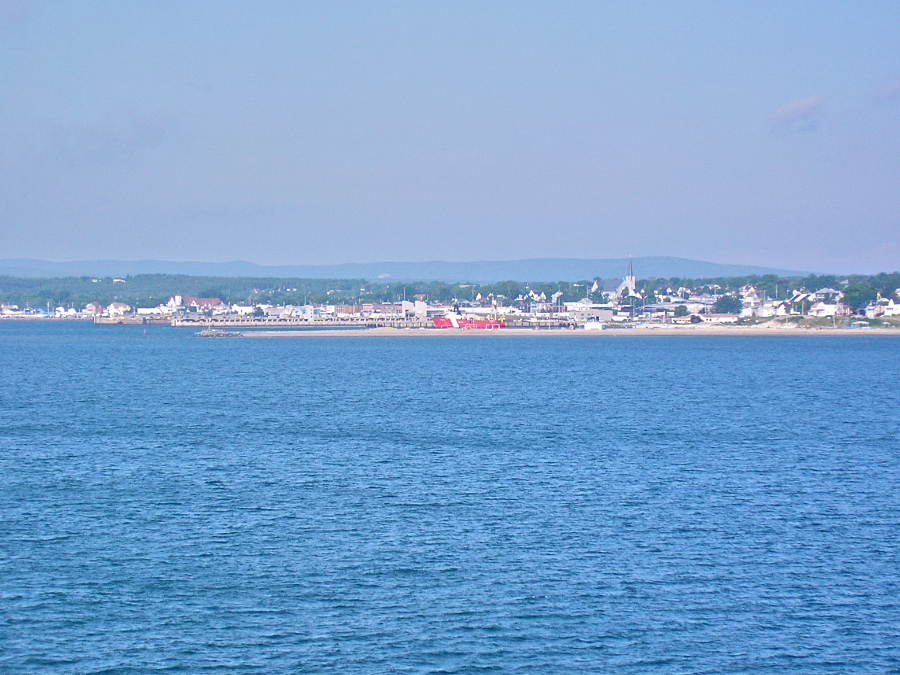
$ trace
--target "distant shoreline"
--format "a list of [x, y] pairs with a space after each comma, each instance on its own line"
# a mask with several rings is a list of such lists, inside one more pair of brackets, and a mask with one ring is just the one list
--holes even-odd
[[642, 328], [603, 330], [506, 328], [493, 330], [423, 329], [378, 328], [347, 330], [250, 331], [242, 333], [243, 337], [252, 338], [305, 337], [452, 337], [554, 337], [583, 338], [606, 337], [697, 336], [806, 336], [900, 335], [900, 331], [888, 329], [860, 329], [741, 327], [701, 327], [657, 328]]

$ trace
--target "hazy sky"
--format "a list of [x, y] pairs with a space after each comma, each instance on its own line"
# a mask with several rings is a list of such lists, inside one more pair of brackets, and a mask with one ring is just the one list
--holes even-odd
[[521, 2], [137, 2], [0, 0], [0, 258], [246, 260], [267, 264], [664, 255], [822, 271], [874, 271], [900, 268], [900, 2]]

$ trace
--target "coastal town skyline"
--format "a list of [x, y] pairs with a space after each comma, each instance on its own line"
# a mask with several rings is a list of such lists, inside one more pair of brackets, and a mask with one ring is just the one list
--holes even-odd
[[[254, 279], [153, 275], [119, 277], [38, 279], [0, 277], [0, 319], [63, 320], [90, 320], [97, 324], [207, 326], [198, 335], [205, 337], [235, 337], [243, 334], [223, 331], [222, 327], [260, 328], [272, 336], [280, 329], [353, 328], [373, 336], [372, 329], [499, 330], [509, 335], [508, 329], [553, 330], [669, 329], [675, 327], [735, 326], [745, 330], [900, 328], [900, 273], [871, 275], [782, 277], [778, 273], [714, 279], [637, 278], [631, 259], [622, 279], [604, 279], [596, 275], [580, 282], [530, 283], [507, 281], [491, 284], [345, 279]], [[164, 288], [205, 285], [198, 296], [178, 291], [166, 295]], [[46, 299], [46, 310], [33, 302], [38, 298]]]

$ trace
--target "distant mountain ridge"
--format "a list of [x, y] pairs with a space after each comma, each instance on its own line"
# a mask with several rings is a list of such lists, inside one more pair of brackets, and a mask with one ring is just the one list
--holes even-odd
[[803, 272], [755, 266], [723, 264], [665, 256], [649, 257], [602, 259], [546, 258], [499, 261], [455, 262], [436, 261], [416, 262], [351, 263], [332, 265], [265, 266], [242, 261], [216, 263], [159, 261], [153, 260], [123, 261], [109, 260], [54, 262], [32, 259], [0, 259], [0, 276], [33, 277], [68, 277], [72, 276], [117, 277], [144, 274], [162, 274], [225, 277], [345, 279], [376, 279], [489, 283], [506, 280], [542, 282], [569, 281], [597, 278], [619, 278], [625, 276], [630, 261], [638, 278], [705, 278], [773, 274], [784, 276], [803, 276]]

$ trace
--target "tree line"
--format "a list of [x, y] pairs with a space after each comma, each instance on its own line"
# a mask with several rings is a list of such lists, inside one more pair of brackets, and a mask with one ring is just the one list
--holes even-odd
[[[40, 308], [62, 306], [80, 309], [90, 302], [105, 304], [115, 301], [127, 303], [134, 307], [151, 307], [163, 304], [176, 293], [188, 296], [219, 298], [228, 304], [353, 304], [395, 302], [403, 300], [423, 299], [433, 302], [472, 301], [492, 299], [503, 305], [513, 304], [520, 298], [546, 297], [548, 303], [555, 293], [559, 303], [587, 298], [600, 303], [606, 299], [601, 289], [592, 292], [595, 280], [544, 282], [450, 283], [438, 281], [399, 282], [384, 280], [215, 277], [153, 274], [129, 276], [123, 279], [81, 277], [51, 278], [0, 277], [0, 303]], [[857, 307], [875, 299], [879, 293], [884, 297], [892, 295], [900, 286], [900, 272], [870, 275], [785, 277], [774, 275], [695, 279], [679, 278], [649, 278], [637, 282], [643, 294], [640, 302], [652, 302], [680, 289], [713, 295], [732, 295], [743, 286], [752, 285], [770, 298], [785, 299], [795, 290], [810, 291], [833, 288], [844, 292], [847, 304]]]

